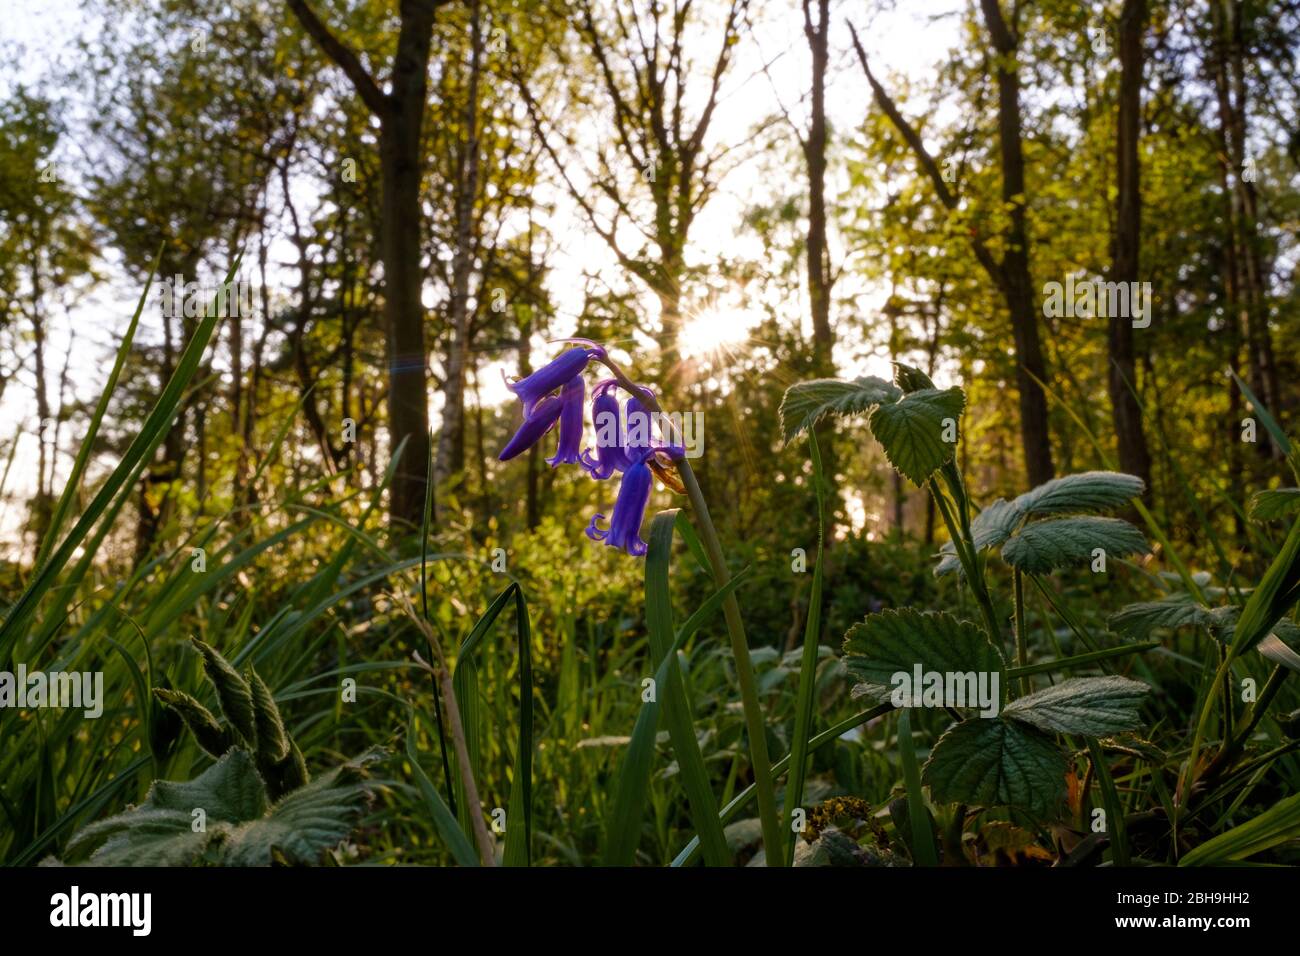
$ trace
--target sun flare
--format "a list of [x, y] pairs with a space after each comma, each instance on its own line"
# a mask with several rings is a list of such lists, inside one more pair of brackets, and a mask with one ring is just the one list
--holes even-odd
[[687, 358], [705, 359], [727, 354], [732, 348], [744, 342], [759, 319], [755, 314], [743, 309], [706, 309], [693, 313], [683, 323], [678, 340], [680, 353]]

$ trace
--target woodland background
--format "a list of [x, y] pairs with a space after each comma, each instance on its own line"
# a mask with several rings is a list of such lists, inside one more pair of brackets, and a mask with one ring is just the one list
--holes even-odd
[[[222, 323], [161, 445], [94, 557], [89, 582], [102, 590], [136, 574], [145, 588], [187, 568], [196, 537], [269, 543], [183, 616], [157, 625], [156, 656], [191, 633], [242, 635], [269, 626], [350, 537], [333, 515], [359, 522], [395, 558], [416, 554], [431, 461], [430, 549], [488, 561], [497, 547], [532, 602], [541, 717], [539, 773], [557, 860], [587, 857], [580, 815], [592, 814], [635, 705], [642, 623], [639, 563], [580, 535], [614, 491], [544, 462], [549, 446], [505, 465], [495, 459], [520, 416], [501, 381], [545, 364], [573, 334], [604, 342], [674, 409], [705, 412], [705, 456], [694, 464], [734, 564], [753, 568], [741, 607], [775, 694], [807, 613], [808, 577], [792, 571], [792, 551], [816, 549], [817, 519], [805, 451], [782, 446], [777, 408], [788, 385], [809, 378], [882, 374], [902, 360], [968, 392], [960, 462], [982, 504], [1074, 471], [1111, 466], [1146, 479], [1148, 505], [1183, 553], [1223, 581], [1260, 568], [1245, 500], [1282, 479], [1281, 455], [1264, 428], [1242, 440], [1252, 409], [1228, 373], [1236, 371], [1285, 429], [1296, 422], [1300, 193], [1300, 2], [1236, 0], [922, 3], [716, 0], [464, 0], [460, 2], [83, 0], [54, 58], [42, 59], [38, 3], [0, 49], [0, 603], [17, 596], [58, 524], [56, 507], [115, 350], [160, 248], [158, 276], [217, 283], [235, 259], [254, 290], [254, 315]], [[929, 569], [945, 533], [929, 498], [892, 472], [874, 445], [827, 426], [819, 435], [834, 491], [823, 622], [828, 646], [868, 610], [952, 599]], [[163, 315], [152, 297], [94, 444], [77, 502], [85, 502], [137, 432], [200, 320]], [[362, 593], [313, 621], [302, 669], [408, 656], [410, 635]], [[1044, 316], [1044, 286], [1072, 275], [1152, 284], [1152, 323]], [[454, 632], [507, 580], [483, 565], [435, 570], [435, 616]], [[385, 735], [385, 700], [319, 728], [318, 747]], [[726, 788], [744, 777], [739, 720], [722, 713], [715, 733]], [[657, 846], [672, 845], [671, 779], [656, 797]], [[53, 804], [23, 821], [35, 835], [57, 815]], [[840, 773], [866, 779], [870, 753]], [[419, 678], [382, 676], [397, 691]], [[728, 686], [724, 666], [700, 676]], [[658, 488], [656, 506], [681, 505]]]

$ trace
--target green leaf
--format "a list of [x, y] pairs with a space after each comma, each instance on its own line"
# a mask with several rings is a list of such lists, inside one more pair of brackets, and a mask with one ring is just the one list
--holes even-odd
[[245, 750], [237, 748], [230, 751], [194, 780], [177, 782], [162, 780], [154, 781], [145, 805], [156, 808], [182, 811], [188, 815], [194, 808], [202, 808], [209, 818], [232, 822], [242, 822], [254, 819], [264, 813], [268, 804], [265, 786], [257, 772], [251, 755]]
[[927, 374], [918, 368], [897, 361], [894, 365], [894, 381], [904, 394], [908, 394], [917, 391], [936, 388], [934, 383]]
[[418, 787], [430, 810], [436, 829], [447, 845], [457, 863], [462, 866], [473, 867], [480, 865], [478, 856], [468, 837], [420, 764], [420, 755], [416, 745], [416, 714], [412, 709], [408, 723], [405, 745], [406, 754]]
[[[936, 471], [953, 458], [957, 446], [956, 424], [960, 419], [965, 403], [964, 393], [958, 387], [945, 390], [925, 389], [908, 394], [896, 403], [880, 405], [872, 414], [869, 421], [872, 432], [882, 446], [891, 465], [919, 487]], [[954, 441], [945, 441], [943, 437], [951, 421]]]
[[1060, 568], [1090, 562], [1094, 549], [1103, 549], [1108, 559], [1147, 551], [1146, 539], [1134, 526], [1122, 519], [1097, 517], [1075, 517], [1035, 522], [1024, 527], [1004, 545], [1001, 554], [1007, 563], [1027, 573], [1047, 573]]
[[890, 699], [892, 676], [901, 672], [910, 676], [918, 664], [924, 672], [953, 673], [985, 673], [998, 675], [999, 695], [1005, 684], [1003, 659], [980, 628], [941, 612], [918, 612], [912, 608], [876, 613], [850, 628], [845, 637], [843, 663], [852, 675], [862, 681], [853, 691], [854, 696], [866, 696], [884, 703]]
[[652, 518], [645, 569], [646, 621], [651, 653], [656, 666], [665, 659], [669, 660], [667, 685], [657, 688], [663, 700], [663, 712], [689, 806], [692, 824], [702, 840], [705, 859], [710, 866], [728, 866], [732, 861], [718, 817], [718, 808], [696, 734], [688, 696], [675, 655], [670, 654], [674, 641], [670, 587], [671, 546], [678, 512], [672, 509], [660, 512]]
[[1140, 725], [1141, 719], [1138, 708], [1149, 689], [1147, 684], [1117, 676], [1071, 678], [1013, 701], [1003, 709], [1003, 717], [1025, 722], [1042, 730], [1096, 736], [1106, 735], [1134, 729]]
[[1300, 793], [1284, 799], [1263, 813], [1234, 828], [1214, 837], [1187, 853], [1180, 861], [1181, 866], [1198, 866], [1224, 864], [1241, 860], [1285, 842], [1300, 838]]
[[223, 847], [221, 863], [230, 866], [265, 866], [271, 863], [273, 850], [293, 865], [312, 865], [319, 863], [323, 853], [346, 838], [369, 800], [369, 788], [366, 782], [366, 766], [382, 757], [382, 751], [372, 751], [354, 760], [335, 768], [288, 794], [273, 806], [267, 814], [233, 829]]
[[1293, 524], [1287, 538], [1257, 586], [1252, 592], [1236, 623], [1229, 648], [1228, 660], [1234, 659], [1263, 640], [1300, 598], [1300, 517]]
[[[603, 743], [628, 745], [619, 766], [617, 787], [606, 827], [603, 865], [628, 867], [634, 863], [636, 851], [642, 837], [644, 804], [649, 792], [649, 777], [654, 758], [661, 706], [657, 696], [642, 704], [630, 737], [594, 738]], [[659, 662], [653, 677], [656, 688], [668, 686], [669, 668], [676, 666], [678, 653], [705, 622], [720, 609], [727, 596], [748, 578], [747, 568], [734, 575], [725, 586], [717, 590], [681, 627], [670, 651]], [[683, 522], [679, 519], [675, 527], [680, 530]]]
[[251, 690], [254, 710], [256, 743], [258, 759], [274, 764], [279, 762], [289, 755], [290, 745], [280, 713], [270, 690], [255, 669], [250, 667], [248, 671], [248, 682]]
[[1188, 594], [1178, 594], [1158, 601], [1137, 603], [1127, 606], [1111, 617], [1108, 622], [1110, 629], [1116, 633], [1135, 640], [1145, 640], [1157, 629], [1176, 630], [1185, 627], [1203, 626], [1208, 627], [1216, 620], [1211, 611], [1193, 600]]
[[233, 735], [229, 730], [220, 726], [214, 715], [191, 695], [166, 688], [155, 688], [153, 694], [162, 704], [178, 714], [194, 735], [200, 747], [215, 759], [225, 754], [235, 743]]
[[251, 688], [239, 673], [213, 648], [199, 639], [192, 639], [192, 644], [202, 657], [205, 674], [216, 690], [223, 714], [238, 734], [250, 745], [254, 745], [256, 740], [255, 717]]
[[1249, 505], [1249, 517], [1258, 521], [1265, 521], [1285, 517], [1300, 512], [1300, 488], [1282, 488], [1257, 492], [1251, 499]]
[[879, 404], [896, 402], [902, 393], [896, 386], [878, 377], [866, 376], [849, 383], [833, 379], [820, 379], [796, 384], [786, 391], [780, 409], [784, 442], [788, 442], [801, 433], [811, 428], [827, 415], [843, 418], [866, 413]]
[[[977, 551], [1000, 546], [1009, 538], [1023, 517], [1013, 502], [1000, 498], [991, 503], [972, 519], [970, 527], [972, 540]], [[960, 570], [961, 565], [952, 542], [947, 540], [941, 547], [942, 557], [934, 572], [936, 576]]]
[[922, 778], [936, 802], [968, 804], [982, 806], [1013, 806], [1022, 808], [1042, 817], [1052, 816], [1065, 796], [1066, 758], [1051, 739], [1033, 729], [998, 718], [984, 719], [975, 718], [955, 724], [936, 743], [924, 768]]
[[1103, 513], [1124, 507], [1134, 498], [1140, 497], [1145, 487], [1142, 479], [1129, 474], [1107, 471], [1088, 471], [1051, 480], [1017, 497], [1012, 503], [1017, 512], [1025, 517], [1071, 513]]
[[[88, 861], [94, 865], [147, 866], [187, 865], [198, 859], [211, 841], [228, 833], [228, 825], [249, 821], [266, 812], [267, 798], [265, 787], [257, 773], [251, 756], [243, 749], [233, 749], [193, 780], [183, 782], [155, 781], [142, 805], [84, 827], [69, 842], [64, 853], [72, 858], [103, 842]], [[194, 810], [204, 811], [206, 831], [193, 833]]]
[[[999, 498], [980, 512], [971, 522], [972, 539], [977, 551], [1000, 546], [1008, 540], [1019, 525], [1031, 518], [1068, 513], [1100, 513], [1120, 508], [1143, 493], [1144, 485], [1141, 479], [1127, 474], [1107, 471], [1090, 471], [1051, 480], [1009, 501]], [[935, 570], [936, 576], [960, 570], [960, 563], [951, 542], [946, 542], [941, 548], [941, 559]]]

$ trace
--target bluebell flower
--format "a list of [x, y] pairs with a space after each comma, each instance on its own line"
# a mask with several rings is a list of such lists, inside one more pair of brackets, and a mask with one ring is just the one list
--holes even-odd
[[[605, 480], [620, 472], [622, 478], [608, 529], [601, 527], [607, 516], [597, 512], [585, 530], [588, 537], [636, 556], [644, 556], [649, 548], [640, 535], [655, 476], [678, 493], [686, 493], [673, 462], [685, 458], [685, 448], [654, 435], [655, 418], [645, 406], [655, 404], [653, 391], [630, 383], [611, 365], [618, 378], [603, 380], [593, 390], [592, 412], [597, 434], [595, 451], [581, 448], [584, 429], [585, 384], [582, 375], [592, 358], [609, 365], [604, 348], [587, 339], [567, 339], [576, 345], [527, 377], [506, 385], [523, 403], [524, 421], [498, 457], [503, 461], [510, 460], [536, 444], [559, 423], [559, 441], [555, 455], [546, 461], [553, 467], [563, 464], [580, 464], [594, 479]], [[621, 384], [630, 394], [624, 402], [622, 419], [617, 391]]]
[[561, 464], [579, 464], [584, 427], [585, 385], [581, 373], [573, 377], [564, 385], [559, 398], [562, 407], [559, 417], [559, 440], [555, 455], [546, 461], [553, 468]]
[[564, 406], [561, 398], [552, 395], [541, 398], [526, 415], [523, 423], [499, 455], [499, 460], [508, 461], [530, 448], [546, 434], [559, 419]]
[[606, 518], [602, 512], [594, 515], [585, 532], [591, 540], [604, 541], [606, 545], [622, 549], [632, 556], [640, 556], [646, 553], [648, 546], [640, 536], [640, 529], [649, 500], [653, 478], [647, 460], [652, 453], [646, 450], [640, 459], [629, 465], [624, 472], [608, 530], [601, 529], [598, 524]]
[[597, 384], [593, 391], [592, 415], [596, 438], [595, 456], [588, 450], [582, 451], [581, 462], [591, 476], [598, 480], [606, 480], [616, 472], [624, 472], [628, 466], [621, 426], [619, 401], [613, 392], [617, 385], [617, 380], [607, 379]]
[[507, 384], [508, 389], [522, 400], [525, 417], [530, 415], [532, 408], [546, 396], [570, 382], [574, 377], [582, 374], [592, 357], [603, 356], [604, 350], [597, 346], [568, 349], [546, 365], [524, 378]]
[[679, 459], [684, 456], [684, 448], [656, 442], [652, 447], [643, 449], [629, 459], [629, 463], [623, 473], [609, 528], [604, 530], [598, 526], [607, 517], [602, 513], [595, 514], [585, 530], [587, 537], [621, 549], [634, 556], [645, 555], [648, 545], [639, 537], [655, 474], [680, 493], [684, 491], [665, 465], [666, 459]]

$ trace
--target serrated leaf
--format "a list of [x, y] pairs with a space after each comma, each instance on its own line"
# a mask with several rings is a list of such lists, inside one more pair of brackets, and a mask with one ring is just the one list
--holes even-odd
[[[83, 828], [70, 840], [65, 853], [73, 857], [102, 843], [87, 861], [95, 865], [151, 866], [180, 866], [205, 861], [226, 865], [270, 865], [273, 854], [292, 864], [317, 864], [323, 851], [348, 835], [368, 797], [364, 768], [383, 754], [378, 749], [336, 768], [296, 790], [268, 808], [267, 790], [249, 752], [235, 747], [191, 782], [155, 781], [144, 804]], [[202, 810], [203, 829], [195, 830], [196, 810]]]
[[1252, 497], [1249, 504], [1249, 517], [1254, 520], [1263, 521], [1286, 517], [1290, 515], [1300, 513], [1300, 488], [1282, 488], [1257, 492]]
[[[183, 865], [196, 859], [214, 839], [229, 832], [228, 826], [252, 820], [264, 813], [267, 806], [266, 790], [248, 752], [237, 748], [230, 751], [193, 780], [178, 782], [156, 780], [142, 805], [84, 827], [69, 842], [65, 852], [73, 856], [104, 840], [104, 844], [90, 857], [92, 865]], [[195, 810], [203, 810], [206, 830], [195, 834], [192, 828]]]
[[1146, 552], [1147, 546], [1145, 538], [1132, 524], [1121, 519], [1088, 516], [1041, 521], [1027, 525], [1005, 543], [1001, 553], [1007, 563], [1027, 573], [1039, 574], [1074, 565], [1087, 563], [1092, 560], [1094, 549], [1103, 549], [1108, 559]]
[[900, 390], [889, 382], [874, 376], [866, 376], [849, 383], [833, 379], [820, 379], [796, 384], [786, 391], [780, 407], [783, 437], [787, 443], [828, 415], [842, 418], [866, 413], [879, 404], [896, 402], [901, 394]]
[[1142, 723], [1138, 708], [1149, 689], [1146, 684], [1118, 676], [1069, 678], [1055, 685], [1019, 698], [1007, 705], [1002, 712], [1004, 717], [1025, 722], [1045, 731], [1080, 734], [1095, 737], [1134, 729]]
[[1018, 513], [1026, 517], [1073, 513], [1104, 513], [1121, 508], [1143, 493], [1145, 487], [1141, 478], [1123, 473], [1106, 471], [1089, 471], [1065, 476], [1051, 480], [1017, 497], [1012, 504]]
[[1003, 660], [980, 628], [941, 612], [919, 612], [910, 608], [874, 614], [850, 628], [845, 637], [843, 663], [852, 675], [863, 682], [855, 691], [855, 696], [869, 696], [882, 702], [890, 700], [893, 674], [901, 673], [911, 675], [918, 664], [924, 672], [944, 673], [985, 673], [998, 675], [998, 694], [1005, 685]]
[[251, 690], [243, 678], [220, 653], [207, 644], [197, 639], [192, 639], [192, 643], [203, 659], [204, 672], [216, 691], [223, 714], [234, 729], [247, 744], [254, 747], [256, 738], [254, 710]]
[[958, 442], [943, 440], [947, 422], [959, 423], [966, 399], [960, 388], [946, 390], [926, 389], [912, 392], [894, 403], [879, 405], [869, 420], [872, 432], [881, 445], [891, 465], [919, 487], [954, 456]]
[[213, 714], [193, 697], [186, 693], [160, 687], [153, 690], [154, 697], [162, 704], [180, 716], [183, 721], [194, 735], [200, 747], [211, 756], [218, 758], [225, 754], [235, 743], [233, 733], [219, 724]]
[[[998, 498], [971, 520], [971, 535], [977, 550], [996, 547], [1005, 543], [1019, 524], [1031, 518], [1068, 513], [1099, 513], [1121, 508], [1144, 491], [1144, 485], [1140, 478], [1119, 472], [1091, 471], [1051, 480], [1009, 501]], [[941, 546], [941, 559], [935, 570], [936, 576], [960, 570], [960, 563], [950, 541]]]
[[1137, 603], [1125, 607], [1110, 618], [1108, 624], [1112, 631], [1134, 640], [1146, 640], [1156, 629], [1176, 630], [1185, 627], [1202, 626], [1209, 627], [1215, 620], [1211, 611], [1183, 593], [1159, 601]]
[[1066, 758], [1052, 740], [1034, 729], [998, 718], [987, 719], [975, 718], [955, 724], [936, 743], [923, 770], [922, 779], [936, 802], [989, 806], [1017, 806], [1045, 818], [1053, 815], [1065, 796]]
[[926, 373], [913, 366], [896, 362], [894, 366], [894, 381], [904, 394], [922, 390], [936, 388], [935, 384]]
[[237, 823], [253, 819], [265, 812], [268, 803], [265, 787], [256, 770], [252, 757], [245, 751], [237, 748], [230, 751], [192, 781], [178, 781], [155, 780], [145, 804], [153, 807], [182, 811], [188, 814], [195, 808], [203, 808], [208, 817]]
[[[970, 528], [972, 540], [977, 551], [999, 546], [1011, 535], [1023, 516], [1012, 502], [999, 498], [992, 502], [972, 519]], [[934, 572], [939, 575], [961, 570], [961, 566], [952, 542], [945, 542], [941, 548], [941, 559]]]
[[323, 853], [347, 837], [369, 799], [369, 789], [365, 781], [364, 767], [379, 758], [379, 752], [373, 751], [347, 764], [335, 768], [285, 796], [266, 815], [235, 828], [223, 847], [222, 863], [231, 866], [270, 866], [273, 848], [293, 865], [313, 865], [319, 862]]
[[248, 682], [251, 690], [254, 709], [257, 760], [273, 764], [282, 760], [289, 754], [290, 746], [281, 715], [270, 690], [256, 670], [250, 667], [248, 673]]

